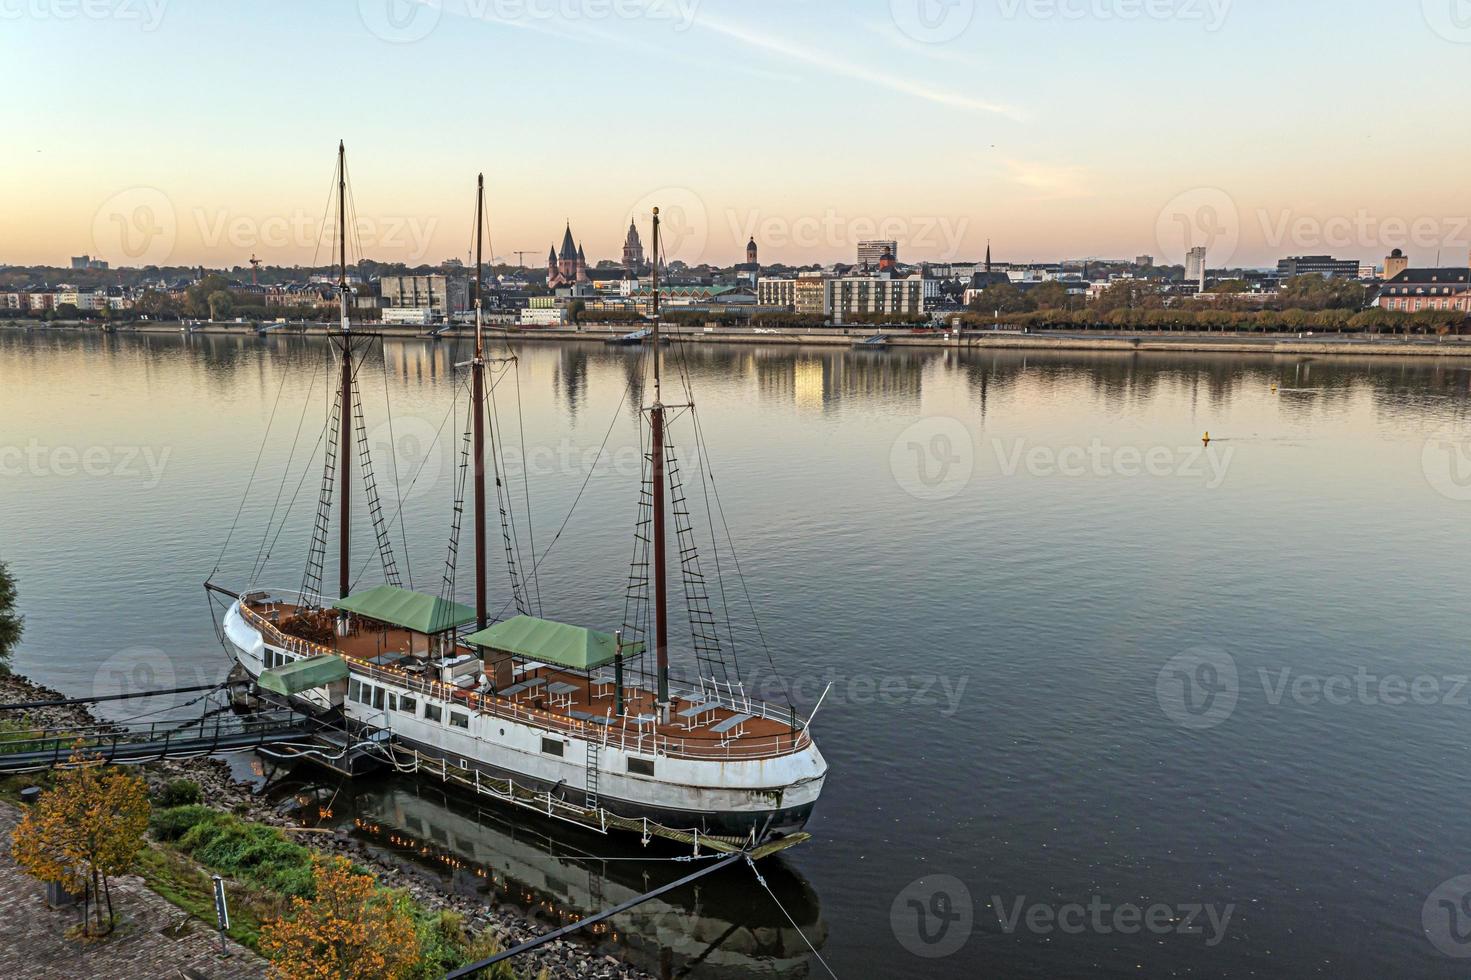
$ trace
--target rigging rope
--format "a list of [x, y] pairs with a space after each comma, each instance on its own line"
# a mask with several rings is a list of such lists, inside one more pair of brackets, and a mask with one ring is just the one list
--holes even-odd
[[[311, 405], [312, 397], [320, 367], [318, 362], [307, 387], [302, 412], [294, 435], [292, 444], [268, 521], [264, 527], [261, 542], [256, 559], [252, 566], [251, 582], [246, 584], [253, 584], [262, 572], [265, 560], [269, 558], [266, 548], [285, 488], [289, 480], [290, 470], [293, 465], [300, 436], [304, 428], [304, 424]], [[306, 465], [310, 467], [310, 456]]]
[[394, 431], [390, 392], [388, 365], [384, 340], [380, 337], [379, 346], [383, 369], [385, 401], [394, 487], [400, 516], [399, 520], [405, 567], [409, 589], [413, 590], [412, 563], [407, 541], [405, 521], [402, 516], [403, 510], [403, 495], [397, 458], [398, 446]]
[[[523, 406], [520, 381], [519, 358], [512, 352], [516, 388], [516, 401], [519, 436], [519, 449], [523, 465], [523, 490], [528, 536], [528, 546], [534, 558], [536, 551], [530, 489], [529, 490], [530, 467], [526, 465], [526, 447]], [[542, 615], [543, 610], [537, 565], [533, 565], [530, 574], [530, 584], [534, 593], [538, 615]]]
[[[456, 600], [457, 586], [457, 561], [465, 498], [465, 489], [468, 479], [472, 450], [472, 440], [473, 406], [467, 405], [465, 426], [462, 437], [456, 476], [452, 480], [452, 524], [440, 597], [451, 603]], [[458, 385], [453, 403], [458, 404]]]
[[243, 493], [235, 516], [219, 555], [216, 564], [209, 577], [211, 579], [220, 568], [249, 496], [252, 484], [260, 466], [284, 389], [288, 373], [287, 369], [283, 367], [281, 380], [267, 425], [250, 475]]
[[[539, 558], [534, 561], [533, 570], [538, 569], [558, 543], [569, 524], [590, 483], [618, 421], [618, 417], [634, 385], [634, 379], [630, 379], [618, 406], [615, 410], [613, 421], [610, 425], [599, 448], [598, 452], [567, 514], [553, 538]], [[496, 619], [500, 620], [511, 606], [509, 601], [502, 608]]]
[[[419, 463], [405, 493], [411, 494], [413, 489], [432, 455], [434, 450], [439, 444], [444, 428], [455, 410], [453, 404], [436, 430], [434, 438], [426, 449], [424, 458]], [[356, 589], [372, 560], [372, 554], [365, 561], [352, 581], [352, 589]], [[401, 501], [398, 509], [390, 523], [399, 519], [406, 501]]]
[[[504, 443], [495, 392], [506, 372], [503, 368], [502, 375], [490, 387], [487, 402], [488, 422], [497, 501], [513, 597], [519, 613], [530, 616], [533, 611], [529, 595], [524, 592], [517, 566], [525, 567], [521, 552], [519, 531], [516, 525], [513, 509], [508, 504], [509, 489], [504, 482]], [[539, 596], [536, 613], [540, 614]], [[523, 454], [523, 472], [526, 466]]]

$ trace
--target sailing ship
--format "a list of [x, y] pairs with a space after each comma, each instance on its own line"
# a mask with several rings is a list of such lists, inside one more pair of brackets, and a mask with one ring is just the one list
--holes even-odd
[[[647, 428], [646, 454], [623, 629], [606, 632], [541, 618], [525, 596], [527, 590], [512, 546], [497, 452], [487, 457], [486, 441], [498, 437], [486, 409], [488, 373], [516, 360], [487, 357], [484, 324], [484, 177], [476, 191], [475, 345], [470, 367], [471, 421], [466, 429], [461, 482], [473, 472], [475, 599], [473, 608], [456, 601], [453, 582], [464, 490], [457, 491], [444, 591], [437, 595], [403, 588], [372, 470], [356, 374], [372, 335], [352, 327], [347, 261], [347, 177], [345, 147], [339, 145], [337, 171], [340, 328], [332, 332], [336, 380], [325, 428], [322, 487], [302, 588], [288, 592], [251, 583], [239, 590], [206, 587], [229, 598], [219, 629], [227, 648], [258, 692], [330, 721], [403, 771], [428, 772], [517, 804], [598, 830], [662, 831], [681, 840], [690, 835], [756, 844], [793, 834], [808, 822], [828, 770], [810, 731], [811, 716], [751, 697], [724, 659], [734, 635], [722, 640], [702, 570], [669, 430], [670, 412], [693, 413], [694, 405], [665, 405], [655, 262], [651, 403], [639, 413]], [[356, 449], [386, 581], [364, 591], [352, 588], [352, 461]], [[517, 616], [497, 621], [489, 615], [487, 473], [492, 466]], [[691, 683], [671, 674], [670, 547], [676, 556], [690, 618], [696, 677]], [[339, 578], [336, 598], [327, 598], [322, 582], [335, 495]], [[652, 215], [656, 255], [659, 241], [658, 209]]]

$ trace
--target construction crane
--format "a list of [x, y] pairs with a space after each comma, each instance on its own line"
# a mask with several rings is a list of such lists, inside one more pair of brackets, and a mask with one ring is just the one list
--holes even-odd
[[525, 264], [524, 257], [529, 254], [537, 254], [538, 250], [515, 250], [511, 253], [517, 256], [518, 263], [518, 267], [523, 269], [527, 268]]
[[259, 285], [258, 278], [258, 273], [262, 262], [253, 254], [249, 262], [252, 269], [252, 285]]

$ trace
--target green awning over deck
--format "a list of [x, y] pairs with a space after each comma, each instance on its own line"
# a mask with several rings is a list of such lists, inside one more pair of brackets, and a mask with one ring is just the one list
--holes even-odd
[[[614, 662], [618, 653], [617, 638], [613, 635], [575, 626], [524, 616], [519, 616], [466, 638], [469, 645], [579, 671], [591, 671]], [[642, 649], [641, 643], [624, 647], [624, 656], [636, 656]]]
[[261, 688], [282, 695], [296, 695], [346, 679], [349, 675], [348, 666], [342, 658], [334, 655], [324, 655], [265, 670], [260, 676], [259, 683]]
[[424, 634], [433, 635], [450, 631], [475, 621], [476, 615], [470, 607], [439, 598], [386, 585], [382, 585], [370, 591], [347, 597], [333, 607]]

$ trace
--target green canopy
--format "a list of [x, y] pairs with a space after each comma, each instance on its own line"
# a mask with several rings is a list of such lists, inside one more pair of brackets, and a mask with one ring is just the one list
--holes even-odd
[[349, 675], [349, 669], [344, 660], [334, 655], [324, 655], [265, 670], [260, 676], [259, 684], [262, 689], [283, 695], [296, 695], [346, 679]]
[[408, 629], [414, 632], [431, 635], [447, 632], [475, 621], [477, 615], [469, 607], [434, 596], [413, 592], [387, 585], [383, 585], [367, 592], [348, 597], [335, 604], [335, 608]]
[[[617, 638], [613, 635], [575, 626], [524, 616], [519, 616], [466, 638], [466, 642], [474, 646], [580, 671], [590, 671], [614, 662], [618, 652]], [[627, 657], [642, 652], [642, 644], [625, 646], [623, 652]]]

